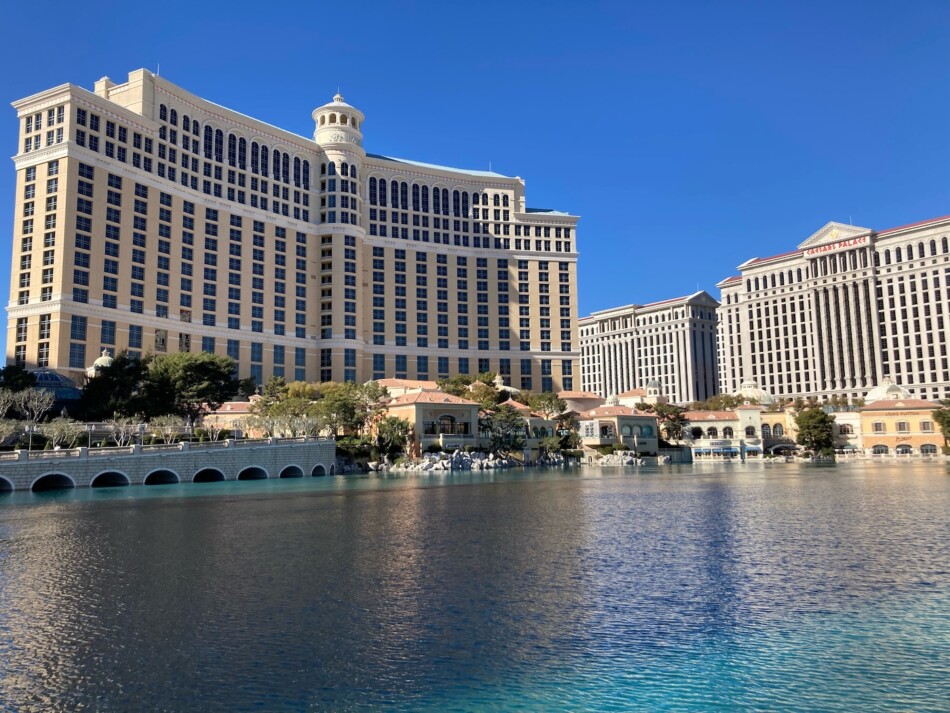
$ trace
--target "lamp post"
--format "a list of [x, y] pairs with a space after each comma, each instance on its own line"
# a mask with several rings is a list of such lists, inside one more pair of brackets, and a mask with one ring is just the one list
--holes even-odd
[[193, 439], [193, 431], [194, 425], [192, 420], [190, 416], [188, 416], [186, 422], [186, 427], [188, 431], [189, 439], [189, 443], [191, 443]]
[[33, 423], [27, 425], [24, 429], [28, 436], [28, 450], [32, 450], [32, 442], [33, 434], [36, 428]]
[[92, 437], [94, 429], [94, 424], [88, 422], [85, 426], [87, 433], [87, 447], [90, 448], [92, 447]]

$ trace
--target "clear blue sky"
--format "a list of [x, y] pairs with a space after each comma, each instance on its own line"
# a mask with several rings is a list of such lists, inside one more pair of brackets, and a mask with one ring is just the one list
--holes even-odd
[[[825, 2], [731, 2], [423, 1], [339, 3], [183, 2], [5, 3], [0, 13], [1, 96], [6, 103], [67, 81], [90, 88], [104, 74], [121, 83], [129, 71], [144, 66], [202, 97], [305, 136], [312, 135], [311, 111], [337, 91], [366, 114], [364, 140], [368, 151], [453, 166], [494, 170], [526, 179], [528, 204], [579, 214], [579, 314], [624, 304], [651, 302], [705, 289], [718, 298], [715, 284], [748, 258], [788, 251], [830, 219], [883, 229], [950, 213], [950, 2], [943, 0]], [[11, 163], [0, 173], [0, 255], [10, 256], [14, 170]], [[7, 157], [16, 153], [16, 115], [10, 107], [0, 115], [0, 133]], [[9, 268], [0, 269], [0, 293], [8, 297]]]

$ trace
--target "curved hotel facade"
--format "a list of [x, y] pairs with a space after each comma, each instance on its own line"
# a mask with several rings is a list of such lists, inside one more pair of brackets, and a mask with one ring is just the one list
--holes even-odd
[[493, 371], [514, 387], [537, 391], [572, 390], [578, 356], [576, 297], [576, 215], [526, 207], [524, 181], [492, 172], [462, 170], [366, 153], [363, 147], [363, 114], [339, 97], [313, 111], [315, 131], [312, 141], [202, 99], [145, 70], [137, 70], [121, 86], [102, 78], [91, 92], [68, 83], [14, 103], [20, 122], [11, 293], [8, 309], [8, 363], [48, 368], [78, 379], [103, 349], [138, 354], [204, 350], [234, 357], [241, 377], [318, 381], [384, 378], [428, 379]]
[[886, 379], [906, 388], [914, 398], [926, 400], [950, 399], [950, 370], [947, 341], [950, 325], [950, 217], [945, 217], [883, 231], [830, 222], [792, 251], [771, 257], [751, 259], [739, 266], [740, 274], [720, 282], [719, 338], [720, 390], [725, 393], [737, 392], [743, 382], [754, 381], [779, 398], [842, 396], [857, 400]]

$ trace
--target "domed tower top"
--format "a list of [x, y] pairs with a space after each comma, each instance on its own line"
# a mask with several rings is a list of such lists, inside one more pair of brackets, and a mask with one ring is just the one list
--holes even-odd
[[335, 144], [350, 144], [362, 148], [362, 124], [365, 116], [358, 110], [345, 102], [342, 95], [338, 92], [331, 102], [315, 109], [312, 114], [315, 124], [314, 141], [324, 147]]

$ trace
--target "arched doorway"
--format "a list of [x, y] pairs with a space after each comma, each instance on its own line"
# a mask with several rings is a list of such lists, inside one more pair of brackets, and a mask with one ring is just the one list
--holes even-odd
[[107, 487], [114, 487], [129, 486], [131, 481], [128, 476], [120, 472], [114, 471], [106, 471], [95, 476], [90, 483], [90, 487], [94, 488]]
[[875, 455], [882, 455], [886, 454], [890, 451], [887, 446], [882, 444], [878, 444], [873, 447], [872, 452]]
[[909, 455], [913, 453], [913, 449], [912, 446], [905, 444], [901, 444], [896, 447], [896, 455]]
[[256, 466], [252, 466], [244, 469], [239, 474], [237, 480], [251, 480], [266, 479], [269, 477], [267, 471], [260, 467]]
[[145, 485], [152, 485], [175, 484], [181, 482], [179, 477], [175, 472], [168, 470], [162, 469], [151, 472], [147, 475], [142, 483]]
[[70, 489], [75, 487], [75, 483], [72, 478], [64, 474], [52, 473], [40, 477], [31, 484], [31, 492], [41, 492], [53, 490]]
[[220, 482], [226, 479], [224, 474], [219, 470], [212, 468], [206, 468], [197, 472], [191, 481], [194, 483]]
[[326, 476], [327, 473], [325, 468], [322, 464], [318, 464], [312, 469], [311, 476], [316, 477]]
[[295, 465], [289, 465], [280, 471], [279, 478], [302, 478], [304, 474], [302, 470], [299, 466]]

